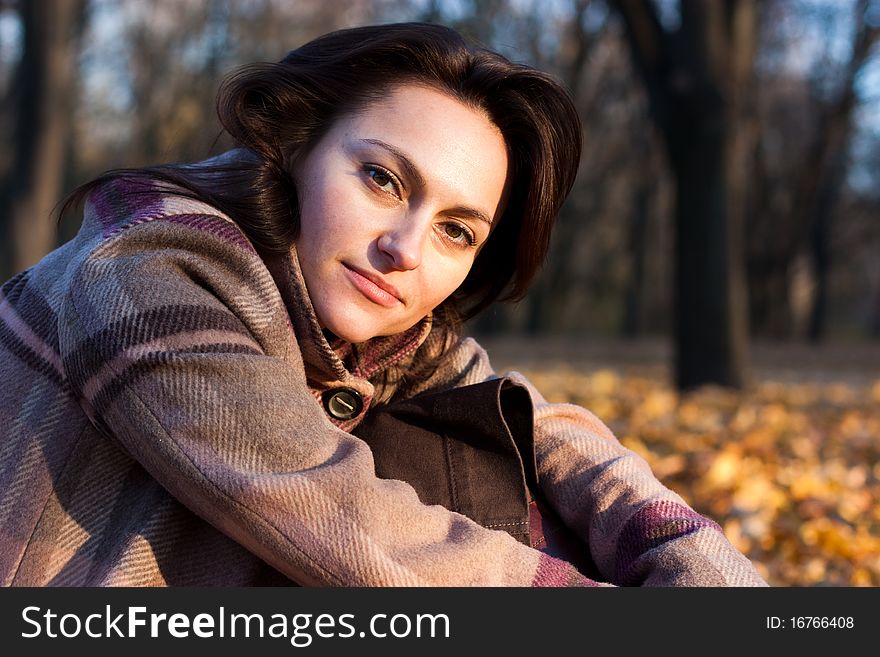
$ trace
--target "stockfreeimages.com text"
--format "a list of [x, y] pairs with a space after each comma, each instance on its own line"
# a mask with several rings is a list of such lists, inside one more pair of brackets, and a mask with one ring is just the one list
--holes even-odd
[[148, 613], [147, 607], [139, 606], [126, 607], [123, 612], [115, 612], [107, 604], [102, 612], [83, 616], [76, 613], [59, 613], [32, 605], [22, 609], [22, 618], [28, 629], [22, 632], [21, 637], [75, 638], [83, 636], [93, 638], [187, 637], [212, 638], [240, 637], [251, 638], [285, 638], [295, 647], [308, 647], [315, 638], [389, 637], [450, 638], [450, 620], [446, 614], [373, 614], [363, 630], [357, 630], [354, 614], [322, 614], [300, 613], [292, 615], [251, 613], [230, 613], [222, 606], [213, 613], [199, 613], [193, 616], [183, 613]]

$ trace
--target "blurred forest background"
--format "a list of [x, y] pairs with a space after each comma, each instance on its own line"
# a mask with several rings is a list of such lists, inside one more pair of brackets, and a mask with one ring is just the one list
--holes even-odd
[[774, 585], [880, 585], [880, 115], [880, 0], [135, 0], [0, 0], [0, 275], [6, 279], [76, 233], [76, 217], [57, 224], [52, 210], [65, 193], [109, 168], [202, 159], [227, 149], [213, 110], [219, 80], [240, 63], [280, 59], [288, 50], [332, 29], [368, 23], [420, 20], [445, 23], [510, 57], [553, 73], [572, 90], [584, 124], [585, 150], [576, 187], [561, 215], [547, 264], [529, 296], [519, 304], [495, 306], [470, 327], [488, 345], [498, 367], [524, 370], [549, 398], [585, 404], [610, 425], [625, 444], [644, 455], [664, 482], [715, 519]]

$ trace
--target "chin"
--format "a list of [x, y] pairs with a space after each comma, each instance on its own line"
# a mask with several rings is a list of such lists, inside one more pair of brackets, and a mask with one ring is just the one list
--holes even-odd
[[368, 340], [373, 336], [364, 331], [358, 330], [352, 330], [351, 326], [341, 325], [331, 322], [330, 323], [320, 322], [321, 327], [338, 338], [351, 343], [359, 343]]
[[334, 335], [349, 343], [359, 343], [364, 342], [383, 333], [380, 328], [374, 327], [372, 323], [361, 318], [353, 317], [330, 317], [327, 322], [319, 317], [320, 324]]
[[375, 337], [375, 334], [364, 332], [356, 332], [348, 331], [345, 329], [335, 330], [331, 328], [329, 330], [336, 336], [346, 342], [355, 344], [365, 342]]
[[320, 324], [336, 336], [350, 343], [362, 343], [376, 337], [387, 336], [402, 332], [419, 322], [414, 320], [411, 325], [402, 327], [376, 321], [373, 316], [363, 316], [351, 315], [342, 317], [329, 317], [326, 322], [319, 317]]

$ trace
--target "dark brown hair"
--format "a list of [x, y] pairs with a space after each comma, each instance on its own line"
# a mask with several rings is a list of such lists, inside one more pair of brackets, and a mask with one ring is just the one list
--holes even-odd
[[263, 253], [288, 252], [298, 233], [298, 200], [290, 172], [293, 159], [308, 151], [341, 115], [353, 112], [386, 94], [391, 86], [411, 82], [429, 85], [485, 112], [502, 133], [509, 152], [508, 198], [498, 225], [477, 258], [466, 280], [445, 304], [442, 316], [468, 318], [497, 299], [522, 299], [548, 250], [552, 224], [575, 179], [581, 151], [581, 128], [576, 110], [567, 91], [549, 75], [527, 66], [513, 63], [493, 51], [468, 45], [461, 35], [448, 27], [417, 22], [352, 28], [326, 34], [292, 51], [278, 63], [258, 63], [241, 67], [223, 82], [216, 104], [221, 123], [237, 145], [254, 155], [238, 162], [199, 166], [170, 165], [108, 172], [78, 189], [65, 200], [62, 213], [100, 183], [117, 176], [153, 177], [182, 189], [179, 193], [209, 202], [232, 218]]

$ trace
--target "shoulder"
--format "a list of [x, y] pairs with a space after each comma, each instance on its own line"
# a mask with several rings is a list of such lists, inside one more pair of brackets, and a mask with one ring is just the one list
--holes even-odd
[[177, 329], [191, 325], [205, 331], [242, 325], [267, 351], [287, 353], [290, 320], [276, 284], [263, 259], [234, 221], [207, 203], [185, 197], [149, 179], [115, 179], [94, 190], [87, 200], [83, 226], [75, 239], [66, 266], [62, 311], [66, 319], [79, 318], [77, 323], [90, 327], [87, 332], [113, 326], [159, 324]]
[[176, 226], [185, 231], [195, 231], [211, 235], [240, 249], [256, 254], [255, 250], [236, 222], [215, 207], [205, 202], [191, 197], [186, 191], [147, 176], [122, 176], [109, 180], [92, 191], [86, 201], [82, 226], [79, 237], [90, 243], [96, 244], [109, 241], [123, 233], [139, 226], [150, 224], [159, 225], [173, 234]]
[[[118, 291], [132, 292], [136, 288], [151, 295], [163, 290], [161, 285], [175, 280], [178, 284], [212, 291], [231, 300], [246, 296], [262, 298], [261, 306], [278, 304], [277, 289], [262, 258], [235, 221], [208, 203], [185, 196], [182, 190], [148, 177], [121, 177], [112, 179], [94, 190], [87, 199], [82, 228], [75, 239], [67, 270], [68, 284], [73, 289], [93, 286], [97, 289], [109, 285]], [[170, 285], [163, 296], [167, 299], [177, 285]]]

